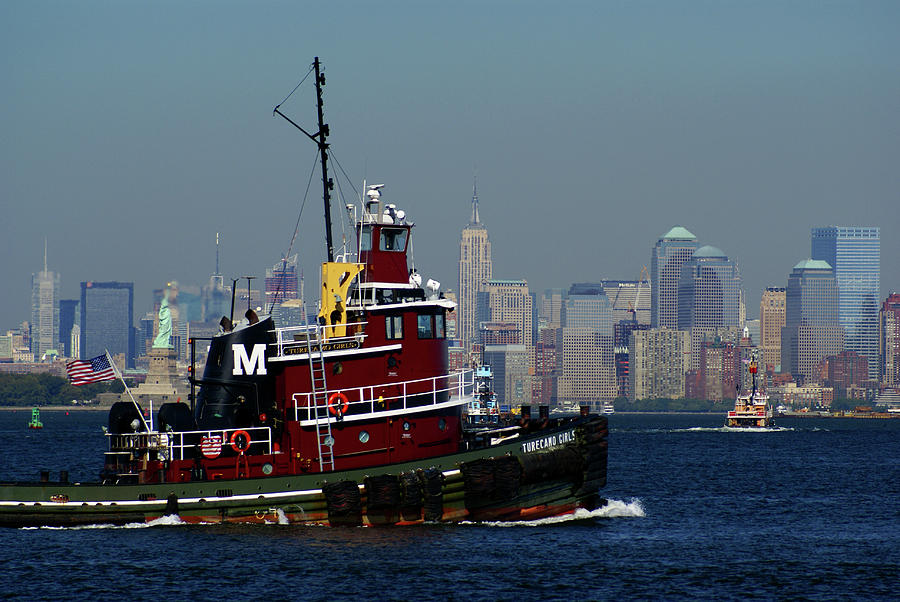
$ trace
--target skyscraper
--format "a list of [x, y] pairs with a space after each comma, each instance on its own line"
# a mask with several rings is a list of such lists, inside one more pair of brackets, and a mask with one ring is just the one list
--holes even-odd
[[525, 345], [517, 344], [508, 344], [492, 345], [484, 345], [483, 355], [484, 363], [491, 366], [493, 373], [494, 390], [499, 404], [508, 405], [530, 405], [532, 400], [531, 381], [529, 373], [529, 351]]
[[135, 341], [133, 322], [133, 282], [92, 282], [81, 282], [81, 294], [80, 307], [81, 313], [80, 326], [81, 330], [80, 355], [81, 359], [87, 359], [103, 354], [107, 349], [110, 355], [124, 354], [127, 367], [134, 367]]
[[44, 261], [43, 270], [36, 274], [32, 274], [32, 311], [31, 334], [31, 351], [36, 361], [40, 361], [43, 355], [49, 350], [58, 349], [59, 329], [59, 301], [60, 275], [47, 269], [47, 253], [45, 240]]
[[805, 260], [798, 263], [790, 274], [786, 291], [785, 326], [782, 330], [782, 372], [790, 372], [800, 385], [819, 381], [815, 370], [820, 361], [829, 355], [836, 355], [843, 349], [844, 337], [838, 318], [838, 290], [833, 270], [827, 262], [819, 260]]
[[695, 236], [682, 226], [675, 226], [660, 238], [652, 250], [651, 263], [651, 291], [652, 295], [651, 314], [651, 327], [656, 328], [664, 327], [673, 329], [677, 328], [678, 316], [678, 287], [682, 265], [689, 260], [693, 254], [700, 246]]
[[785, 288], [767, 287], [763, 293], [760, 304], [760, 337], [759, 345], [761, 349], [763, 364], [763, 368], [781, 366], [781, 339], [782, 329], [785, 324], [785, 298], [786, 292]]
[[533, 344], [533, 299], [528, 289], [527, 280], [505, 280], [487, 279], [482, 285], [481, 290], [476, 296], [476, 321], [479, 328], [481, 322], [493, 322], [512, 323], [518, 325], [521, 335], [521, 343], [529, 347]]
[[219, 233], [216, 233], [216, 259], [215, 272], [211, 275], [208, 284], [201, 290], [202, 306], [201, 319], [205, 321], [218, 321], [224, 316], [228, 315], [230, 304], [229, 296], [230, 290], [225, 289], [223, 276], [221, 275], [219, 267]]
[[839, 293], [839, 320], [844, 329], [844, 347], [867, 357], [870, 375], [878, 374], [878, 314], [880, 298], [880, 229], [876, 227], [829, 226], [812, 229], [811, 238], [812, 259], [826, 261], [833, 269]]
[[601, 284], [577, 283], [571, 286], [565, 301], [565, 325], [558, 331], [558, 341], [556, 345], [559, 372], [557, 392], [559, 401], [571, 405], [590, 405], [599, 410], [601, 401], [615, 399], [618, 393], [615, 369], [612, 311], [610, 302]]
[[300, 298], [301, 280], [298, 276], [298, 254], [285, 258], [266, 271], [265, 284], [265, 307], [267, 312], [273, 315], [278, 326], [284, 325], [280, 312], [280, 306], [283, 302]]
[[880, 377], [882, 385], [886, 387], [900, 387], [900, 294], [893, 293], [883, 302], [879, 317], [879, 335]]
[[731, 327], [740, 327], [740, 308], [742, 281], [737, 265], [716, 247], [704, 246], [693, 253], [692, 258], [683, 264], [678, 286], [677, 329]]
[[478, 206], [477, 188], [474, 184], [470, 222], [461, 232], [459, 264], [459, 321], [458, 326], [459, 338], [464, 348], [469, 349], [475, 340], [477, 332], [476, 314], [477, 308], [477, 294], [484, 282], [492, 277], [491, 246], [486, 228], [480, 221]]
[[540, 317], [544, 324], [548, 328], [557, 328], [561, 327], [562, 323], [561, 311], [565, 294], [564, 290], [559, 288], [554, 288], [545, 290], [541, 298], [541, 306]]
[[631, 333], [629, 344], [630, 381], [629, 392], [632, 399], [667, 398], [676, 399], [685, 397], [685, 373], [688, 369], [688, 352], [690, 348], [690, 338], [687, 332], [663, 328], [665, 329], [636, 330]]
[[718, 248], [710, 246], [704, 246], [694, 252], [690, 259], [682, 265], [681, 277], [678, 284], [677, 329], [691, 331], [691, 369], [700, 369], [701, 343], [713, 333], [717, 333], [723, 329], [736, 329], [742, 327], [741, 320], [742, 281], [737, 265]]
[[60, 350], [65, 357], [73, 358], [77, 356], [72, 351], [72, 332], [77, 323], [79, 317], [78, 312], [78, 306], [79, 302], [77, 299], [71, 300], [63, 299], [59, 301], [59, 340]]

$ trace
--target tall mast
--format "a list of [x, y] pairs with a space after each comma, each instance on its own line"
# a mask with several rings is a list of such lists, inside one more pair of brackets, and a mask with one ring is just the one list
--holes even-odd
[[325, 83], [325, 77], [320, 72], [319, 57], [314, 57], [314, 65], [316, 78], [317, 108], [319, 133], [317, 142], [320, 152], [323, 188], [327, 252], [328, 262], [334, 261], [332, 234], [330, 199], [330, 191], [334, 186], [333, 181], [328, 178], [327, 171], [328, 145], [325, 141], [330, 129], [324, 122], [324, 106], [322, 94], [322, 87]]
[[328, 262], [333, 262], [334, 258], [332, 235], [330, 200], [330, 192], [334, 186], [333, 180], [329, 179], [327, 174], [328, 144], [325, 140], [329, 133], [329, 126], [324, 123], [324, 104], [322, 94], [322, 88], [325, 83], [325, 77], [320, 71], [319, 57], [314, 57], [314, 67], [316, 78], [318, 129], [317, 134], [311, 134], [285, 115], [279, 111], [281, 105], [276, 106], [273, 112], [277, 114], [293, 125], [316, 143], [319, 148], [322, 174], [327, 253]]

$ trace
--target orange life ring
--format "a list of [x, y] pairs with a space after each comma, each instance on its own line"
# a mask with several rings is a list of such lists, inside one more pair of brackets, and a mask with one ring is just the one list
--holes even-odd
[[[233, 432], [230, 438], [230, 443], [233, 450], [239, 453], [243, 453], [249, 450], [251, 443], [251, 438], [248, 432], [244, 430], [238, 430]], [[242, 436], [242, 440], [238, 438]]]
[[328, 408], [331, 414], [336, 416], [345, 414], [349, 407], [349, 402], [347, 396], [341, 392], [335, 392], [330, 395], [328, 401]]

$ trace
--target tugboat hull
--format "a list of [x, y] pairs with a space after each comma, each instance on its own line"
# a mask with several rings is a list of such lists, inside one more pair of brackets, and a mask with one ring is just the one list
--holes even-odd
[[0, 484], [0, 526], [19, 527], [144, 523], [172, 514], [187, 523], [284, 523], [342, 525], [400, 525], [434, 521], [530, 520], [569, 513], [579, 508], [593, 509], [604, 504], [598, 491], [606, 482], [607, 421], [603, 416], [588, 418], [566, 428], [538, 431], [524, 438], [491, 447], [419, 461], [358, 470], [277, 477], [188, 482], [117, 485], [106, 484], [22, 483]]

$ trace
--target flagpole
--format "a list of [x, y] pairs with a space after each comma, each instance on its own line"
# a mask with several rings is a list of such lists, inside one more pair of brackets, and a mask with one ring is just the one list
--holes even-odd
[[[112, 367], [116, 375], [122, 383], [127, 393], [134, 405], [142, 421], [148, 432], [152, 432], [152, 428], [143, 417], [143, 413], [140, 406], [134, 398], [128, 386], [125, 382], [123, 377], [119, 372], [117, 366], [109, 354], [108, 350], [105, 350], [107, 360]], [[152, 420], [152, 414], [151, 416], [151, 422]]]

